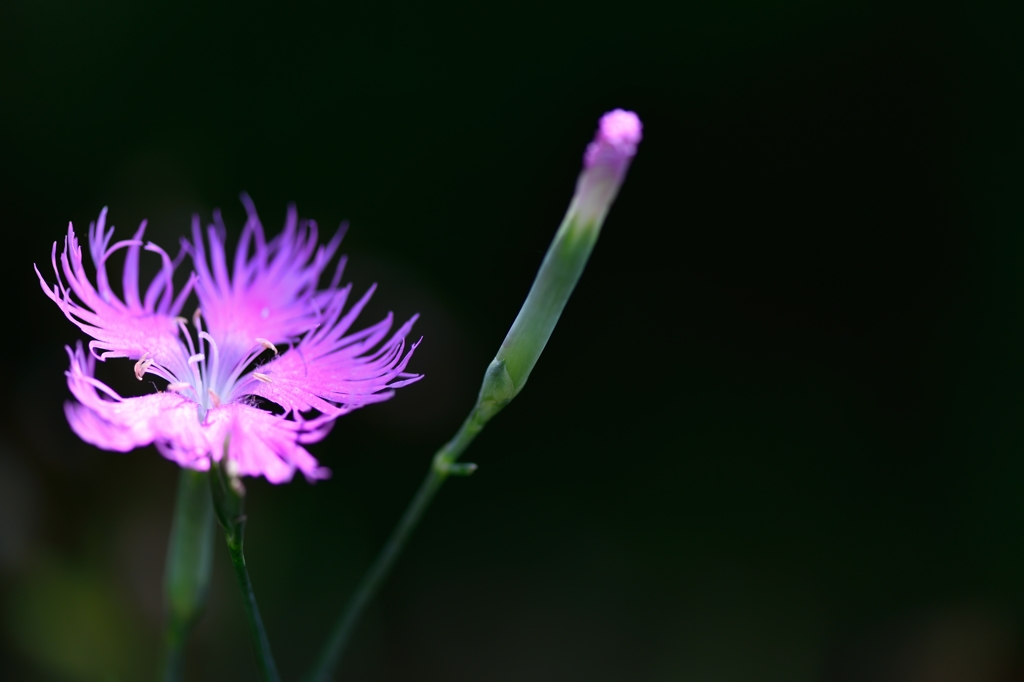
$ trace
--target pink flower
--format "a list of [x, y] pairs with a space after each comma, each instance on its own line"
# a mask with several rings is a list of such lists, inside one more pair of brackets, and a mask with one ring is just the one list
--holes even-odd
[[[294, 206], [290, 207], [283, 232], [268, 242], [250, 199], [242, 197], [249, 215], [229, 271], [224, 229], [218, 212], [204, 235], [197, 217], [193, 220], [192, 241], [182, 240], [182, 251], [174, 260], [161, 248], [143, 240], [145, 222], [131, 239], [111, 244], [113, 228], [105, 228], [106, 208], [89, 228], [89, 251], [95, 270], [95, 287], [85, 271], [82, 248], [70, 224], [58, 265], [56, 242], [50, 255], [57, 282], [50, 286], [36, 268], [42, 288], [72, 322], [91, 337], [88, 354], [80, 344], [69, 353], [68, 385], [76, 400], [64, 406], [71, 427], [83, 440], [104, 449], [124, 452], [153, 443], [164, 456], [186, 467], [206, 471], [212, 458], [219, 461], [228, 442], [228, 455], [239, 475], [262, 476], [275, 483], [289, 481], [297, 468], [310, 481], [330, 476], [302, 445], [323, 439], [336, 418], [356, 408], [391, 398], [394, 390], [422, 378], [405, 370], [417, 344], [405, 344], [415, 317], [393, 331], [392, 314], [371, 327], [353, 332], [351, 327], [373, 293], [374, 286], [350, 306], [351, 285], [339, 286], [345, 259], [341, 257], [326, 288], [319, 285], [341, 242], [343, 228], [325, 245], [319, 245], [316, 223], [298, 220]], [[140, 397], [122, 397], [94, 377], [95, 359], [124, 358], [134, 360], [137, 379], [149, 373], [168, 382], [164, 391]], [[141, 296], [139, 288], [139, 258], [143, 250], [159, 255], [162, 267]], [[110, 286], [106, 264], [112, 253], [126, 249], [121, 299]], [[182, 289], [174, 293], [174, 275], [186, 253], [194, 266]], [[192, 292], [200, 305], [189, 321], [179, 315]], [[271, 412], [260, 407], [274, 402], [280, 409]]]

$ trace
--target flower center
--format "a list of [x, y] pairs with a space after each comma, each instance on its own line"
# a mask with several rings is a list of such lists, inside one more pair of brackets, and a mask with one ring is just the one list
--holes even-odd
[[144, 357], [135, 364], [135, 375], [139, 380], [148, 371], [152, 371], [168, 380], [167, 390], [176, 392], [197, 402], [197, 414], [200, 421], [204, 421], [208, 411], [238, 398], [237, 389], [251, 375], [259, 381], [269, 382], [271, 378], [258, 372], [246, 372], [261, 355], [269, 350], [278, 355], [278, 349], [272, 342], [264, 338], [257, 338], [248, 344], [228, 343], [228, 352], [222, 352], [222, 345], [204, 329], [201, 310], [197, 309], [192, 317], [192, 330], [185, 318], [177, 318], [180, 335], [181, 356], [171, 361], [174, 366], [166, 367], [156, 364], [154, 358]]

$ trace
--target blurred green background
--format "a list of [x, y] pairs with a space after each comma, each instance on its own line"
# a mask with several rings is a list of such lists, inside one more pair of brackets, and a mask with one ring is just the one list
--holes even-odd
[[[273, 233], [291, 201], [328, 231], [349, 219], [347, 280], [381, 286], [366, 321], [421, 312], [423, 342], [411, 366], [427, 376], [391, 401], [345, 417], [314, 453], [335, 475], [318, 485], [250, 483], [247, 559], [282, 674], [297, 679], [442, 444], [472, 405], [480, 376], [511, 323], [570, 196], [582, 153], [600, 114], [614, 107], [634, 108], [645, 121], [645, 141], [582, 281], [527, 388], [470, 448], [477, 474], [449, 481], [360, 629], [341, 671], [350, 680], [942, 681], [1024, 680], [1024, 138], [1022, 12], [1003, 5], [810, 2], [413, 4], [5, 1], [0, 7], [0, 182], [4, 376], [0, 417], [0, 679], [74, 682], [149, 679], [155, 670], [161, 619], [160, 581], [177, 471], [151, 448], [125, 455], [98, 451], [77, 440], [63, 420], [65, 345], [80, 336], [39, 290], [31, 264], [44, 264], [70, 219], [82, 231], [105, 204], [122, 235], [148, 217], [151, 239], [172, 249], [191, 218], [220, 206], [235, 235], [244, 220], [237, 193], [248, 190]], [[188, 680], [255, 680], [239, 597], [220, 545], [210, 606], [189, 652]], [[128, 364], [111, 362], [101, 376], [137, 391]]]

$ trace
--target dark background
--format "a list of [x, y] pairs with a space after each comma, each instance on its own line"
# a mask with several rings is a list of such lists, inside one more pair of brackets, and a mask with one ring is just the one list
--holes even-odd
[[[359, 631], [341, 672], [352, 680], [1000, 681], [1024, 678], [1024, 196], [1022, 16], [1000, 6], [782, 2], [415, 5], [353, 3], [328, 6], [7, 0], [0, 8], [0, 203], [3, 310], [0, 450], [0, 678], [14, 680], [133, 680], [153, 677], [161, 626], [160, 581], [177, 471], [151, 448], [122, 456], [84, 446], [65, 425], [64, 346], [80, 336], [38, 289], [31, 263], [44, 265], [70, 219], [82, 231], [105, 204], [122, 236], [148, 217], [151, 239], [172, 249], [194, 214], [221, 207], [235, 236], [242, 225], [239, 191], [250, 192], [270, 232], [278, 230], [290, 200], [327, 230], [349, 218], [347, 280], [381, 286], [365, 323], [393, 309], [401, 319], [420, 311], [423, 342], [411, 366], [427, 376], [389, 402], [350, 415], [313, 451], [335, 474], [318, 485], [250, 483], [247, 559], [284, 678], [296, 680], [441, 446], [469, 410], [483, 370], [514, 317], [570, 196], [582, 153], [602, 112], [624, 106], [643, 117], [646, 138], [580, 285], [524, 393], [488, 427], [466, 456], [480, 471], [448, 482]], [[219, 543], [211, 604], [189, 652], [189, 680], [255, 680], [239, 597]], [[126, 387], [131, 365], [113, 362], [103, 376]]]

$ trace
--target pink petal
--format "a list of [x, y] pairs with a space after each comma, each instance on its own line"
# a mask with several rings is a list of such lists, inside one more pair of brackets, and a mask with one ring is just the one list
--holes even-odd
[[196, 403], [180, 395], [172, 393], [157, 393], [141, 397], [123, 398], [93, 377], [94, 358], [86, 354], [80, 345], [73, 351], [67, 348], [72, 365], [67, 373], [69, 388], [78, 402], [66, 402], [65, 411], [72, 429], [85, 441], [103, 449], [124, 452], [153, 443], [172, 444], [180, 465], [196, 468], [205, 468], [195, 462], [206, 458], [209, 448], [198, 418]]
[[392, 318], [390, 314], [378, 324], [355, 333], [345, 335], [372, 294], [373, 288], [346, 313], [342, 315], [348, 292], [347, 288], [336, 293], [333, 302], [324, 315], [324, 324], [308, 334], [294, 347], [260, 368], [240, 387], [239, 391], [259, 396], [278, 404], [288, 411], [303, 412], [314, 409], [336, 417], [362, 406], [388, 399], [394, 394], [392, 389], [417, 381], [421, 375], [409, 374], [405, 370], [418, 343], [406, 348], [405, 339], [417, 317], [412, 318], [396, 331], [377, 349], [392, 327]]
[[308, 451], [298, 443], [303, 430], [303, 424], [242, 403], [233, 403], [210, 411], [208, 418], [209, 429], [218, 442], [224, 442], [220, 434], [230, 435], [228, 456], [237, 464], [239, 476], [262, 476], [272, 483], [290, 482], [297, 468], [310, 482], [329, 477], [330, 471], [321, 467]]
[[69, 387], [78, 402], [67, 402], [65, 409], [71, 428], [85, 441], [103, 449], [124, 452], [154, 443], [162, 455], [182, 466], [199, 470], [208, 470], [210, 456], [218, 459], [222, 456], [224, 439], [230, 436], [229, 457], [237, 464], [240, 476], [263, 476], [273, 483], [289, 482], [297, 468], [310, 481], [326, 478], [330, 475], [300, 443], [312, 442], [327, 433], [319, 423], [291, 420], [239, 402], [208, 410], [204, 422], [199, 421], [199, 406], [193, 401], [175, 393], [158, 393], [141, 397], [123, 398], [93, 377], [94, 359], [79, 346], [74, 350], [67, 348], [72, 365], [67, 373]]
[[[35, 268], [43, 292], [59, 306], [67, 318], [94, 339], [90, 344], [92, 352], [102, 351], [100, 358], [125, 357], [132, 359], [151, 358], [159, 365], [167, 366], [179, 363], [183, 353], [175, 319], [191, 284], [175, 299], [170, 284], [174, 268], [169, 258], [157, 247], [150, 245], [146, 249], [159, 252], [164, 262], [163, 268], [150, 285], [145, 304], [141, 302], [138, 289], [137, 266], [144, 224], [132, 239], [108, 246], [114, 229], [105, 229], [105, 209], [98, 221], [90, 226], [90, 253], [95, 266], [97, 285], [93, 286], [85, 270], [82, 248], [70, 224], [58, 267], [55, 242], [51, 258], [57, 284], [50, 286]], [[112, 253], [121, 248], [128, 248], [123, 279], [125, 301], [120, 300], [110, 287], [106, 270], [106, 261]]]
[[283, 346], [319, 324], [321, 317], [317, 288], [322, 274], [340, 245], [341, 231], [325, 246], [318, 245], [317, 226], [312, 220], [299, 222], [295, 207], [289, 207], [284, 231], [268, 243], [255, 209], [247, 196], [242, 197], [249, 215], [235, 254], [233, 270], [229, 277], [223, 230], [218, 214], [204, 237], [197, 217], [193, 222], [191, 247], [198, 280], [196, 290], [208, 330], [218, 341], [222, 362], [227, 365], [242, 361], [252, 349], [256, 339], [261, 338]]

